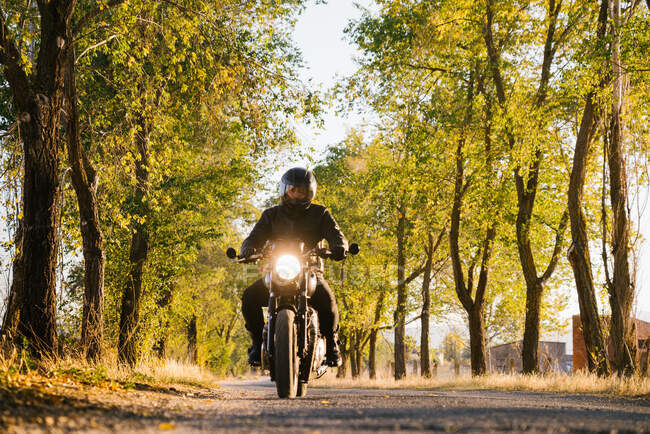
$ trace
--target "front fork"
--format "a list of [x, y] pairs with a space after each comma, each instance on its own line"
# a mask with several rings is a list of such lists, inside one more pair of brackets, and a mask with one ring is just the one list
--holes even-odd
[[264, 331], [265, 351], [268, 356], [268, 366], [272, 372], [273, 365], [272, 360], [274, 352], [274, 336], [276, 316], [279, 308], [293, 308], [296, 312], [298, 354], [301, 359], [304, 358], [309, 347], [308, 334], [309, 318], [308, 313], [308, 300], [306, 295], [303, 291], [300, 295], [284, 300], [284, 297], [279, 298], [270, 294], [268, 308], [268, 321]]

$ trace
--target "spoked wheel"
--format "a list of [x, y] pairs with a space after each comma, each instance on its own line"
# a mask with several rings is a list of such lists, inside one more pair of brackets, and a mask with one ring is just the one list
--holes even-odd
[[284, 309], [279, 312], [276, 318], [275, 331], [274, 359], [275, 363], [275, 379], [278, 396], [281, 398], [295, 398], [298, 392], [298, 367], [296, 326], [294, 321], [295, 313], [289, 309]]

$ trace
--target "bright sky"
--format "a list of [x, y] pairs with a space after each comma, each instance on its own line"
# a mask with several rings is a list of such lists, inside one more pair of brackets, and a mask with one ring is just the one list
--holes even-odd
[[[306, 67], [302, 72], [302, 79], [306, 82], [311, 80], [313, 84], [325, 91], [335, 85], [338, 79], [353, 74], [356, 68], [353, 58], [357, 52], [344, 38], [344, 30], [350, 20], [359, 18], [362, 14], [355, 5], [356, 2], [365, 7], [372, 5], [372, 1], [364, 0], [353, 2], [346, 0], [330, 0], [327, 4], [309, 5], [304, 13], [300, 16], [295, 29], [294, 38], [302, 52]], [[324, 115], [325, 125], [324, 130], [316, 130], [307, 126], [301, 126], [298, 130], [301, 139], [306, 146], [313, 146], [319, 152], [326, 152], [327, 147], [343, 140], [348, 129], [357, 126], [362, 122], [361, 118], [353, 115], [345, 117], [338, 116], [332, 108]], [[295, 163], [308, 164], [303, 160], [296, 160]]]
[[[357, 19], [361, 14], [351, 1], [345, 0], [331, 0], [326, 4], [310, 4], [298, 20], [294, 36], [296, 42], [302, 51], [306, 66], [302, 76], [305, 81], [312, 79], [314, 83], [322, 84], [324, 89], [334, 85], [338, 77], [352, 74], [355, 70], [354, 56], [358, 54], [355, 48], [346, 41], [343, 31], [350, 19]], [[359, 124], [363, 119], [352, 117], [339, 117], [331, 110], [325, 118], [325, 131], [316, 131], [304, 125], [300, 128], [299, 133], [306, 146], [312, 146], [321, 152], [325, 152], [328, 146], [339, 142], [344, 138], [347, 129]], [[638, 291], [637, 302], [637, 311], [640, 318], [650, 321], [650, 245], [647, 241], [641, 246], [637, 280]], [[645, 239], [650, 239], [650, 209], [642, 217], [641, 232]], [[568, 314], [579, 314], [577, 299], [573, 293], [573, 301]], [[358, 3], [365, 7], [372, 7], [373, 1], [363, 0]], [[306, 161], [296, 159], [290, 163], [306, 165]]]

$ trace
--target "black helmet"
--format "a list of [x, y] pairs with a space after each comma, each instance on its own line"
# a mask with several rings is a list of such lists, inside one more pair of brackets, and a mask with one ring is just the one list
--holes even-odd
[[[311, 171], [301, 167], [298, 167], [287, 170], [281, 178], [279, 192], [282, 203], [290, 209], [308, 209], [316, 193], [317, 185], [316, 179]], [[303, 195], [301, 198], [294, 198], [290, 197], [290, 190]], [[296, 190], [292, 189], [293, 186]]]

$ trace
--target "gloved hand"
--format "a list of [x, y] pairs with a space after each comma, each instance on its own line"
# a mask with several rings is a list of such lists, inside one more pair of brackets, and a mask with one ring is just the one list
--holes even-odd
[[248, 247], [243, 249], [242, 250], [240, 253], [240, 258], [247, 258], [255, 254], [256, 252], [256, 250], [254, 248]]
[[341, 246], [336, 246], [330, 249], [332, 250], [331, 259], [335, 260], [336, 261], [340, 261], [346, 258], [347, 254], [345, 247]]

